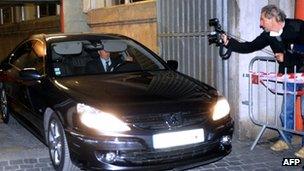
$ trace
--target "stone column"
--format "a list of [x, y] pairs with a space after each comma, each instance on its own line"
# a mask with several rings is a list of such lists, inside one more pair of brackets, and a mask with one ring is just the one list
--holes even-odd
[[87, 24], [86, 17], [84, 13], [83, 12], [83, 0], [64, 0], [62, 5], [63, 11], [63, 15], [62, 19], [63, 19], [64, 32], [67, 33], [87, 32], [91, 31], [90, 30], [88, 25]]

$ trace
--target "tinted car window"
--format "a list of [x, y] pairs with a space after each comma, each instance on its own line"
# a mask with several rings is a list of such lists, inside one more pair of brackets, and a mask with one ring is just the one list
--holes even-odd
[[40, 57], [38, 57], [35, 51], [33, 48], [36, 42], [35, 40], [27, 42], [26, 43], [20, 46], [20, 48], [18, 48], [14, 54], [14, 56], [10, 61], [10, 62], [13, 66], [19, 70], [21, 70], [25, 68], [35, 68], [40, 74], [44, 74], [44, 58]]
[[[96, 62], [96, 63], [101, 62], [99, 56], [98, 51], [105, 48], [105, 49], [109, 50], [111, 59], [116, 62], [110, 72], [113, 73], [131, 72], [138, 71], [143, 71], [160, 70], [165, 69], [165, 66], [152, 54], [146, 50], [138, 44], [130, 40], [97, 40], [95, 41], [81, 40], [79, 41], [70, 41], [55, 43], [51, 44], [52, 61], [51, 67], [54, 76], [62, 77], [69, 76], [85, 75], [96, 74], [104, 74], [105, 72], [101, 70], [92, 73], [87, 70], [89, 63]], [[105, 44], [105, 42], [112, 42], [109, 44]]]
[[28, 61], [25, 63], [24, 68], [35, 68], [39, 73], [43, 75], [44, 73], [44, 58], [40, 57], [37, 57], [36, 53], [33, 51], [31, 51], [31, 52], [27, 58]]
[[30, 42], [26, 42], [16, 49], [16, 51], [14, 52], [12, 57], [11, 57], [9, 62], [16, 68], [19, 70], [23, 69], [24, 66], [26, 62], [26, 60], [29, 55], [31, 51], [31, 46]]

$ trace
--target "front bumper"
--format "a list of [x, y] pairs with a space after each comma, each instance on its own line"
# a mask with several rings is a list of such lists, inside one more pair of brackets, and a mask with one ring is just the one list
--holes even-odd
[[233, 121], [230, 119], [221, 124], [211, 130], [207, 130], [205, 137], [206, 141], [201, 143], [165, 149], [153, 149], [151, 142], [151, 136], [147, 136], [143, 135], [139, 136], [133, 136], [129, 138], [123, 137], [111, 137], [107, 136], [89, 137], [70, 131], [66, 130], [66, 132], [71, 158], [74, 164], [81, 168], [87, 169], [102, 170], [141, 170], [145, 169], [154, 170], [176, 169], [181, 170], [213, 162], [219, 160], [231, 152], [231, 144], [223, 144], [220, 139], [224, 136], [232, 137], [233, 131]]

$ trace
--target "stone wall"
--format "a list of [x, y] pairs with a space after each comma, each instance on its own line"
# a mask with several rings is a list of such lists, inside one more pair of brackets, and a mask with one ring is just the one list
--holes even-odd
[[128, 4], [129, 5], [119, 5], [105, 8], [101, 8], [88, 11], [87, 16], [87, 20], [92, 32], [97, 33], [112, 33], [121, 34], [132, 38], [142, 43], [149, 48], [158, 53], [157, 40], [157, 24], [156, 5], [156, 1], [144, 1], [144, 2]]

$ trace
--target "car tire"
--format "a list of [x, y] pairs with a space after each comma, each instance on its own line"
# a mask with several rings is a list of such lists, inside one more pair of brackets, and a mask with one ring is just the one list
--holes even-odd
[[63, 127], [59, 119], [56, 114], [52, 114], [49, 121], [47, 135], [49, 153], [51, 160], [55, 170], [62, 171], [67, 171], [78, 170], [77, 168], [72, 162], [70, 157], [69, 150], [66, 137], [64, 131]]
[[0, 110], [1, 118], [3, 121], [3, 122], [7, 124], [9, 122], [10, 116], [8, 104], [6, 93], [5, 89], [4, 88], [2, 83], [0, 83], [0, 92], [1, 90], [0, 94], [1, 92], [0, 97]]

